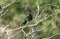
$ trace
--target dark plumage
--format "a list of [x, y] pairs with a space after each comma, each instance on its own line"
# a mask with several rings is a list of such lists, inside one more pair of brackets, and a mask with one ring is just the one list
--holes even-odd
[[29, 14], [28, 15], [23, 23], [24, 24], [28, 23], [27, 22], [32, 20], [32, 18], [33, 18], [31, 13]]

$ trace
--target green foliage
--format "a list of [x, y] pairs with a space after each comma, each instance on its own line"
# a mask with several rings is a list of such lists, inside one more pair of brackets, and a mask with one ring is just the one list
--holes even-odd
[[[31, 8], [33, 9], [31, 10], [33, 12], [33, 14], [35, 14], [36, 15], [37, 12], [36, 11], [37, 11], [37, 6], [36, 6], [37, 4], [36, 4], [38, 2], [39, 5], [39, 8], [40, 9], [39, 12], [40, 14], [39, 15], [41, 15], [41, 17], [38, 18], [38, 19], [41, 19], [46, 16], [45, 15], [49, 16], [47, 19], [48, 19], [39, 23], [35, 28], [36, 28], [36, 30], [40, 30], [45, 27], [47, 28], [41, 31], [40, 31], [36, 33], [36, 37], [37, 39], [42, 39], [42, 38], [45, 38], [53, 35], [57, 33], [60, 33], [60, 0], [30, 0], [30, 4], [33, 6]], [[0, 19], [2, 19], [3, 21], [0, 21], [0, 26], [1, 24], [5, 24], [5, 25], [8, 24], [10, 21], [14, 19], [14, 21], [16, 21], [17, 23], [16, 25], [19, 23], [19, 26], [22, 25], [22, 24], [25, 21], [25, 19], [28, 13], [28, 10], [24, 8], [26, 8], [26, 4], [24, 0], [20, 0], [20, 1], [18, 1], [7, 7], [4, 9], [4, 13], [6, 10], [8, 10], [5, 15], [1, 17]], [[1, 4], [10, 4], [12, 2], [16, 0], [9, 0], [9, 3], [7, 2], [7, 0], [0, 0], [0, 6]], [[24, 28], [24, 31], [27, 33], [30, 31], [30, 28], [29, 27]], [[60, 39], [60, 35], [57, 35], [50, 39]], [[51, 4], [52, 5], [52, 4], [56, 6], [57, 7], [52, 9], [50, 5], [47, 6], [47, 4]], [[23, 33], [21, 33], [22, 34], [22, 39], [24, 39], [24, 36]], [[52, 19], [54, 20], [51, 22]], [[51, 29], [53, 30], [50, 32]], [[56, 14], [58, 15], [56, 16]], [[52, 16], [50, 16], [51, 14]], [[14, 27], [16, 27], [13, 25]], [[44, 9], [44, 12], [43, 9]], [[49, 32], [50, 32], [50, 35]], [[49, 33], [49, 36], [48, 36]], [[4, 14], [2, 13], [2, 14]], [[57, 13], [58, 13], [58, 14]], [[54, 14], [54, 15], [53, 15]], [[56, 16], [56, 17], [55, 16]], [[55, 18], [54, 18], [55, 17]], [[53, 19], [54, 18], [54, 19]], [[51, 23], [50, 23], [51, 22]], [[14, 23], [15, 24], [15, 23]], [[53, 27], [54, 27], [54, 28]], [[53, 28], [53, 29], [52, 29]]]

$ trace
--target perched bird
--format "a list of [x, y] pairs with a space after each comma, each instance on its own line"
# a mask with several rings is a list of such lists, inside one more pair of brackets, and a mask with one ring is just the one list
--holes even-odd
[[27, 22], [32, 20], [33, 18], [32, 14], [30, 12], [23, 23], [24, 24], [28, 23]]

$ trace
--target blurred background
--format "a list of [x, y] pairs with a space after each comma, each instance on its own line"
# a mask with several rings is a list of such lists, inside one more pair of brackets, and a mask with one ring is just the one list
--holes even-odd
[[[0, 38], [1, 39], [60, 39], [60, 0], [0, 0], [0, 35], [1, 33]], [[25, 20], [25, 18], [29, 15], [27, 14], [31, 12], [28, 11], [28, 7], [31, 11], [33, 16], [33, 20], [28, 22], [28, 24], [27, 22], [26, 27], [23, 26], [26, 26], [24, 25], [22, 26], [21, 26], [22, 24]], [[29, 25], [33, 25], [33, 26], [28, 27]], [[25, 28], [22, 29], [23, 28], [19, 29], [21, 27], [24, 27]], [[35, 25], [33, 24], [37, 24]]]

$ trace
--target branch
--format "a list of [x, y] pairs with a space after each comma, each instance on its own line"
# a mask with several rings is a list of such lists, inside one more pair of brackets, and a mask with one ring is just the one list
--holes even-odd
[[1, 8], [3, 8], [4, 9], [16, 2], [17, 1], [13, 1], [13, 2]]
[[55, 36], [58, 35], [60, 35], [60, 33], [56, 33], [58, 34], [53, 35], [47, 38], [51, 38], [50, 39]]
[[6, 10], [3, 14], [2, 13], [0, 17], [4, 16], [7, 12], [9, 10]]
[[18, 33], [17, 31], [17, 33], [10, 37], [8, 38], [11, 39], [15, 37], [15, 36], [21, 32], [20, 30]]

